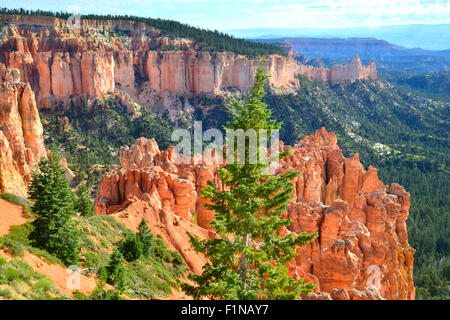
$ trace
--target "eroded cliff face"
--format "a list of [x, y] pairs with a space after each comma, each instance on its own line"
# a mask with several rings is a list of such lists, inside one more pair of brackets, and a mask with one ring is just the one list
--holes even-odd
[[35, 165], [42, 157], [46, 157], [46, 152], [43, 139], [43, 130], [35, 100], [34, 94], [29, 84], [20, 81], [20, 75], [19, 70], [12, 68], [8, 68], [0, 63], [0, 193], [5, 192], [9, 192], [26, 197], [27, 193], [27, 187], [30, 180], [30, 175]]
[[[364, 171], [357, 154], [350, 158], [345, 158], [338, 146], [336, 136], [323, 129], [314, 135], [306, 137], [293, 147], [293, 154], [282, 161], [279, 172], [287, 170], [301, 170], [302, 174], [293, 181], [296, 189], [285, 216], [292, 219], [291, 225], [281, 232], [318, 232], [319, 236], [315, 241], [298, 250], [299, 255], [290, 267], [290, 273], [295, 277], [302, 277], [317, 284], [316, 293], [308, 297], [318, 299], [414, 299], [415, 293], [412, 274], [414, 249], [409, 246], [405, 220], [409, 215], [410, 195], [398, 184], [386, 186], [378, 179], [376, 168], [370, 167]], [[219, 185], [216, 166], [204, 158], [196, 164], [174, 164], [174, 147], [161, 152], [155, 141], [140, 137], [133, 146], [120, 148], [120, 159], [123, 169], [106, 173], [98, 191], [96, 205], [96, 214], [113, 214], [128, 224], [137, 225], [141, 213], [153, 225], [163, 225], [178, 230], [172, 235], [164, 238], [181, 252], [194, 272], [200, 272], [204, 257], [194, 253], [186, 243], [189, 239], [181, 224], [202, 230], [205, 237], [214, 237], [209, 223], [215, 214], [204, 207], [206, 200], [199, 196], [199, 191], [209, 180]], [[196, 221], [191, 217], [195, 211]]]
[[[376, 169], [370, 166], [366, 171], [361, 164], [357, 154], [350, 158], [345, 158], [337, 145], [336, 136], [322, 129], [313, 136], [307, 136], [293, 147], [293, 154], [282, 162], [280, 171], [291, 169], [303, 171], [296, 181], [296, 198], [290, 205], [286, 216], [294, 220], [288, 229], [292, 232], [319, 232], [319, 239], [301, 248], [292, 272], [318, 283], [321, 291], [331, 293], [332, 298], [346, 298], [345, 290], [351, 299], [375, 298], [371, 286], [379, 286], [381, 296], [386, 299], [414, 299], [415, 293], [412, 274], [414, 249], [409, 246], [406, 228], [406, 220], [409, 214], [410, 196], [398, 183], [386, 187], [378, 178]], [[341, 291], [335, 289], [347, 289]]]
[[[201, 44], [186, 39], [165, 37], [157, 30], [140, 23], [125, 21], [105, 21], [81, 20], [81, 30], [68, 28], [65, 20], [48, 17], [1, 15], [0, 20], [5, 26], [2, 31], [2, 39], [0, 43], [0, 61], [7, 66], [19, 69], [21, 73], [21, 80], [29, 83], [36, 94], [38, 108], [50, 108], [58, 101], [63, 101], [74, 95], [85, 95], [97, 97], [106, 92], [116, 90], [122, 91], [144, 106], [153, 107], [158, 99], [164, 98], [168, 94], [186, 96], [200, 94], [214, 94], [221, 90], [232, 88], [245, 91], [252, 85], [254, 73], [260, 61], [231, 53], [218, 52], [212, 53], [201, 51]], [[273, 55], [266, 58], [266, 67], [271, 75], [270, 82], [273, 86], [280, 87], [298, 84], [295, 74], [302, 74], [312, 80], [327, 84], [345, 83], [377, 76], [375, 63], [363, 67], [358, 56], [348, 65], [324, 69], [303, 65], [290, 56], [284, 57]], [[177, 48], [180, 50], [167, 50], [171, 48]]]

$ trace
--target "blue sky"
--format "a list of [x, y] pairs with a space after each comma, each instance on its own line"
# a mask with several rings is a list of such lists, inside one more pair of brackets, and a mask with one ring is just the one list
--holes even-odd
[[222, 30], [259, 27], [270, 28], [326, 28], [362, 26], [375, 27], [383, 25], [410, 24], [431, 24], [450, 23], [450, 0], [319, 0], [315, 1], [309, 0], [215, 0], [121, 0], [76, 0], [55, 1], [35, 0], [0, 0], [0, 7], [16, 8], [20, 6], [26, 9], [37, 9], [72, 12], [78, 8], [83, 13], [98, 13], [125, 14], [155, 17], [171, 19], [206, 28]]

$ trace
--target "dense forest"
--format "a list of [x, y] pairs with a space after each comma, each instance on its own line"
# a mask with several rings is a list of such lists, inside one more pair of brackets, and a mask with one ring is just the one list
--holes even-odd
[[70, 167], [76, 176], [72, 184], [73, 188], [85, 180], [90, 188], [95, 191], [102, 178], [102, 174], [110, 169], [110, 166], [119, 164], [119, 147], [134, 144], [135, 140], [140, 137], [155, 138], [162, 150], [166, 149], [170, 144], [170, 136], [173, 130], [173, 126], [170, 121], [136, 105], [138, 110], [135, 115], [128, 113], [126, 107], [121, 104], [114, 94], [109, 94], [90, 103], [87, 99], [76, 99], [60, 104], [50, 111], [46, 110], [40, 111], [43, 124], [46, 144], [47, 148], [54, 150], [67, 159]]
[[[160, 30], [163, 34], [175, 37], [191, 39], [200, 43], [200, 49], [204, 51], [216, 52], [227, 51], [232, 52], [250, 57], [255, 57], [261, 55], [273, 54], [286, 55], [282, 49], [276, 46], [270, 44], [254, 42], [236, 38], [230, 35], [214, 30], [210, 30], [191, 26], [187, 24], [171, 20], [156, 18], [149, 18], [125, 15], [104, 15], [89, 14], [85, 15], [81, 15], [81, 19], [106, 20], [128, 20], [142, 23]], [[50, 16], [65, 19], [69, 18], [72, 14], [65, 12], [55, 12], [39, 10], [34, 11], [22, 9], [16, 9], [0, 8], [0, 14], [40, 16]]]
[[382, 73], [382, 77], [389, 81], [407, 89], [414, 90], [423, 95], [433, 98], [450, 100], [450, 71], [436, 72], [421, 74], [408, 72], [392, 71], [387, 71]]

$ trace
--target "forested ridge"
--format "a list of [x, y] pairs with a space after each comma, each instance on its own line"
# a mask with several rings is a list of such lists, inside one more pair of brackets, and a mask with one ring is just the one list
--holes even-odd
[[41, 114], [44, 130], [46, 146], [50, 149], [55, 150], [67, 159], [70, 167], [76, 176], [71, 186], [77, 186], [81, 181], [86, 180], [88, 187], [95, 191], [102, 178], [102, 174], [109, 170], [111, 166], [119, 164], [119, 148], [126, 145], [132, 145], [138, 137], [155, 138], [161, 148], [166, 149], [170, 144], [170, 136], [173, 130], [173, 124], [168, 120], [156, 114], [137, 105], [137, 113], [133, 115], [117, 100], [115, 94], [108, 94], [103, 97], [90, 102], [86, 99], [76, 99], [61, 103], [51, 110], [42, 110]]
[[[286, 55], [281, 48], [270, 44], [253, 42], [237, 38], [217, 30], [212, 30], [196, 27], [183, 23], [172, 20], [156, 18], [151, 18], [128, 15], [112, 15], [82, 14], [80, 19], [105, 20], [126, 20], [143, 23], [159, 30], [164, 34], [170, 36], [191, 39], [200, 43], [199, 49], [203, 51], [216, 52], [227, 51], [251, 57], [256, 57], [260, 55], [266, 55], [273, 54]], [[0, 8], [0, 14], [39, 16], [49, 16], [63, 19], [67, 19], [73, 14], [65, 12], [56, 12], [39, 10], [33, 11], [31, 10]]]
[[391, 71], [382, 73], [383, 78], [407, 89], [414, 90], [423, 95], [433, 98], [450, 100], [450, 71], [432, 72], [423, 74], [407, 72]]

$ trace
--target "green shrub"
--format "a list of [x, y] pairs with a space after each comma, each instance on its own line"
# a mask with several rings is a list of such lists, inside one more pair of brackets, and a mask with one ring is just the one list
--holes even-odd
[[162, 239], [156, 239], [153, 246], [153, 252], [154, 256], [160, 259], [165, 262], [171, 262], [172, 257], [167, 247], [167, 246]]
[[16, 280], [20, 279], [20, 274], [16, 269], [12, 267], [8, 267], [5, 272], [4, 274], [6, 278], [6, 280], [10, 282]]
[[97, 247], [95, 243], [92, 238], [89, 237], [86, 232], [84, 232], [86, 236], [81, 239], [82, 243], [82, 246], [87, 249], [93, 251], [97, 251]]
[[21, 243], [17, 241], [15, 241], [7, 237], [3, 237], [3, 241], [2, 248], [5, 249], [6, 252], [11, 254], [15, 256], [23, 257], [24, 253], [25, 246]]
[[33, 289], [41, 290], [45, 292], [53, 291], [55, 289], [55, 285], [54, 284], [50, 279], [46, 278], [43, 278], [39, 280], [33, 285]]
[[109, 246], [109, 244], [106, 240], [102, 239], [100, 241], [100, 246], [103, 248], [108, 248]]
[[25, 248], [33, 254], [42, 258], [48, 263], [53, 264], [59, 264], [64, 265], [64, 263], [57, 257], [51, 254], [47, 251], [46, 250], [33, 247], [29, 246], [30, 247]]
[[101, 265], [101, 261], [99, 256], [97, 253], [88, 251], [84, 255], [85, 259], [84, 266], [85, 268], [94, 269], [98, 269]]
[[[88, 269], [92, 272], [96, 272], [99, 283], [97, 291], [92, 293], [89, 299], [118, 299], [122, 293], [132, 298], [149, 299], [156, 296], [165, 296], [171, 293], [171, 287], [178, 287], [176, 279], [184, 274], [186, 268], [180, 255], [175, 251], [170, 251], [162, 239], [157, 240], [147, 227], [146, 222], [142, 220], [135, 234], [122, 223], [117, 221], [113, 216], [94, 216], [92, 217], [75, 217], [79, 222], [79, 229], [90, 236], [82, 239], [81, 254], [83, 258], [82, 269]], [[148, 255], [139, 255], [141, 245], [136, 245], [137, 239], [148, 244], [144, 248], [150, 248]], [[117, 247], [123, 250], [118, 252], [122, 257], [122, 263], [117, 258], [115, 263], [110, 251]], [[112, 292], [103, 288], [102, 284], [108, 283], [116, 287]], [[123, 256], [129, 254], [128, 260], [132, 260], [137, 256], [141, 256], [136, 260], [128, 262]], [[121, 246], [125, 242], [131, 249], [124, 250]], [[86, 296], [76, 295], [75, 299], [86, 299]], [[157, 246], [158, 257], [155, 256], [153, 246]], [[131, 253], [135, 251], [139, 253], [133, 257]], [[112, 265], [117, 266], [112, 269]]]
[[[26, 299], [36, 300], [37, 299], [51, 299], [66, 298], [65, 296], [61, 295], [51, 280], [47, 278], [43, 275], [36, 272], [26, 263], [23, 260], [15, 259], [0, 265], [0, 283], [8, 286]], [[48, 291], [53, 294], [49, 296]], [[6, 291], [7, 298], [9, 296]], [[0, 296], [4, 296], [1, 292]]]
[[24, 245], [29, 245], [30, 243], [29, 236], [33, 229], [33, 227], [31, 223], [27, 222], [27, 223], [20, 225], [12, 226], [10, 229], [10, 233], [6, 236], [9, 238], [13, 240], [21, 243]]
[[127, 261], [129, 262], [134, 261], [138, 259], [143, 255], [144, 247], [144, 246], [140, 239], [135, 235], [131, 235], [133, 236], [128, 236], [125, 240], [120, 243], [119, 244], [119, 249], [122, 254]]
[[10, 193], [2, 193], [1, 195], [0, 193], [0, 198], [13, 204], [19, 205], [22, 206], [27, 205], [29, 204], [27, 199], [24, 198]]
[[33, 277], [34, 271], [30, 268], [20, 268], [19, 265], [16, 269], [19, 275], [20, 280], [28, 284], [30, 284]]
[[6, 299], [11, 299], [13, 295], [12, 294], [11, 290], [8, 288], [4, 289], [0, 289], [0, 297], [2, 297]]
[[91, 300], [122, 300], [122, 299], [119, 292], [115, 290], [107, 290], [102, 287], [97, 287], [92, 293], [89, 298]]
[[184, 264], [185, 263], [183, 258], [182, 257], [179, 253], [180, 252], [173, 252], [173, 254], [172, 263], [177, 266], [180, 266]]
[[23, 257], [23, 250], [27, 250], [31, 253], [35, 255], [43, 258], [46, 262], [54, 264], [54, 263], [58, 263], [62, 264], [61, 260], [47, 252], [46, 250], [37, 248], [32, 246], [30, 241], [29, 236], [33, 229], [33, 227], [31, 223], [28, 222], [22, 225], [12, 226], [9, 234], [2, 238], [0, 238], [0, 248], [4, 247], [6, 251], [16, 256]]
[[118, 231], [123, 233], [125, 236], [129, 234], [131, 234], [131, 232], [123, 223], [116, 220], [113, 216], [104, 215], [100, 217], [102, 218], [101, 219], [107, 222], [111, 225], [111, 227]]
[[73, 294], [73, 298], [76, 300], [89, 300], [89, 296], [88, 296], [85, 294], [77, 290]]

